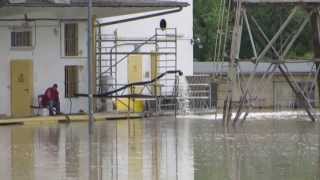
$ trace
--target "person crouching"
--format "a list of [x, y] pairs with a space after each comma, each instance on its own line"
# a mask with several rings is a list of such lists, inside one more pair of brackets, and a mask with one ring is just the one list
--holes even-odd
[[48, 107], [49, 111], [49, 113], [52, 117], [52, 115], [60, 114], [60, 102], [59, 97], [58, 86], [59, 85], [55, 84], [51, 87], [47, 88], [44, 94], [42, 101], [43, 106], [44, 106]]

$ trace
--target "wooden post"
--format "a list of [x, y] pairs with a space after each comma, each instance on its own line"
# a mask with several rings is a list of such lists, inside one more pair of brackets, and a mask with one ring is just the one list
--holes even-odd
[[235, 18], [233, 30], [231, 47], [230, 54], [229, 71], [228, 73], [229, 87], [225, 103], [225, 113], [223, 117], [224, 124], [228, 124], [230, 121], [232, 113], [232, 102], [233, 92], [236, 82], [235, 84], [236, 78], [236, 61], [239, 57], [241, 41], [242, 31], [243, 20], [242, 15], [242, 0], [237, 0], [235, 11]]

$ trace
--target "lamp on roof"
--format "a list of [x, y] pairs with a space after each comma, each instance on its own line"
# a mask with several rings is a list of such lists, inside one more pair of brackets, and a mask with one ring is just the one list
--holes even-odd
[[25, 28], [31, 27], [30, 26], [28, 22], [29, 22], [28, 15], [26, 14], [24, 14], [24, 22], [22, 23], [22, 27]]
[[161, 30], [163, 30], [167, 28], [167, 23], [165, 19], [161, 19], [160, 22], [160, 26]]
[[26, 13], [25, 12], [24, 17], [25, 21], [28, 21], [28, 17]]

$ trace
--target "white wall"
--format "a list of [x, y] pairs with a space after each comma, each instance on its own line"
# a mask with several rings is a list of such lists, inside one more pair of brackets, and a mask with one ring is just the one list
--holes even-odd
[[[112, 34], [117, 29], [118, 37], [131, 38], [146, 38], [150, 37], [155, 34], [155, 28], [159, 28], [159, 24], [161, 19], [166, 19], [168, 28], [176, 28], [179, 36], [177, 47], [177, 68], [183, 71], [185, 75], [193, 75], [193, 46], [190, 39], [193, 39], [193, 0], [184, 0], [182, 1], [187, 2], [191, 5], [183, 9], [181, 12], [173, 14], [146, 19], [130, 22], [108, 26], [103, 27], [102, 33], [107, 34]], [[119, 64], [118, 75], [118, 83], [127, 83], [127, 73], [126, 75], [127, 64], [125, 60], [123, 63]], [[101, 22], [105, 22], [131, 17], [135, 17], [139, 15], [126, 16], [116, 17], [101, 19]], [[132, 47], [128, 48], [132, 50]], [[124, 51], [124, 49], [120, 49]]]
[[[10, 115], [11, 110], [10, 107], [10, 91], [11, 86], [10, 81], [10, 61], [14, 59], [29, 59], [33, 61], [34, 71], [34, 100], [36, 103], [36, 95], [43, 94], [46, 88], [50, 87], [53, 83], [57, 83], [59, 87], [61, 106], [62, 112], [69, 113], [70, 101], [64, 98], [64, 65], [81, 65], [84, 67], [81, 71], [79, 84], [80, 92], [85, 93], [87, 92], [86, 46], [86, 22], [79, 22], [79, 49], [82, 53], [80, 57], [72, 58], [63, 56], [63, 52], [62, 46], [64, 41], [62, 36], [63, 22], [54, 21], [48, 22], [39, 21], [35, 22], [31, 22], [28, 24], [32, 27], [33, 33], [34, 48], [27, 50], [15, 50], [11, 49], [11, 42], [10, 37], [11, 27], [14, 25], [21, 25], [23, 22], [0, 22], [0, 58], [1, 62], [0, 69], [0, 114]], [[73, 101], [72, 112], [77, 112], [81, 109], [86, 110], [86, 98], [74, 98]]]
[[[21, 25], [23, 22], [0, 22], [0, 110], [0, 114], [10, 115], [11, 111], [10, 94], [11, 89], [10, 78], [10, 61], [20, 59], [29, 59], [33, 60], [34, 68], [34, 102], [38, 94], [43, 94], [46, 89], [54, 83], [58, 84], [60, 93], [61, 109], [62, 112], [69, 113], [70, 101], [64, 98], [64, 65], [79, 65], [83, 66], [80, 75], [79, 89], [81, 93], [87, 93], [86, 42], [86, 22], [79, 22], [79, 45], [80, 57], [72, 58], [63, 56], [63, 22], [56, 21], [44, 22], [45, 21], [30, 22], [29, 25], [33, 27], [34, 48], [27, 50], [11, 50], [10, 35], [12, 25]], [[155, 28], [159, 27], [159, 22], [163, 17], [167, 20], [169, 28], [177, 28], [179, 35], [182, 35], [178, 42], [178, 69], [180, 69], [187, 75], [193, 74], [193, 50], [191, 40], [193, 35], [192, 26], [192, 0], [188, 0], [191, 5], [179, 13], [143, 20], [107, 27], [103, 30], [106, 32], [112, 32], [116, 29], [118, 29], [119, 36], [126, 37], [148, 37], [153, 35]], [[77, 112], [81, 109], [87, 111], [87, 102], [86, 98], [72, 98], [72, 113]], [[28, 14], [29, 17], [48, 17], [53, 18], [56, 16], [49, 12], [42, 11], [35, 14]], [[127, 83], [126, 63], [119, 66], [126, 71], [118, 71], [122, 81], [121, 83]], [[23, 13], [15, 16], [6, 16], [6, 18], [23, 18]]]

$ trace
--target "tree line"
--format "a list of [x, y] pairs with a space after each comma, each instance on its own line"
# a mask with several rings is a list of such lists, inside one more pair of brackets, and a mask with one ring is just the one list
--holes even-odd
[[[213, 61], [215, 54], [216, 39], [217, 35], [219, 15], [221, 6], [219, 7], [221, 0], [196, 0], [194, 4], [194, 56], [196, 61]], [[290, 14], [292, 7], [280, 6], [276, 8], [271, 5], [267, 6], [263, 6], [247, 7], [247, 13], [249, 17], [254, 17], [269, 39], [277, 32], [279, 28]], [[299, 37], [288, 54], [286, 58], [290, 59], [309, 58], [313, 57], [312, 46], [312, 34], [311, 25], [309, 22]], [[274, 46], [280, 54], [285, 48], [287, 43], [293, 36], [308, 13], [308, 9], [303, 7], [299, 8], [293, 19], [284, 32], [274, 44]], [[244, 25], [243, 27], [242, 40], [240, 54], [240, 58], [249, 58], [253, 57], [249, 35]], [[257, 51], [260, 53], [267, 43], [254, 24], [250, 20], [250, 23], [256, 44]], [[232, 33], [233, 21], [234, 20], [233, 13], [233, 4], [230, 10], [231, 11], [229, 21], [227, 22], [229, 25], [229, 30], [223, 33], [227, 33], [227, 40], [225, 52], [228, 57]], [[276, 58], [274, 54], [271, 51], [266, 55], [270, 58]], [[227, 7], [227, 3], [223, 5]]]

